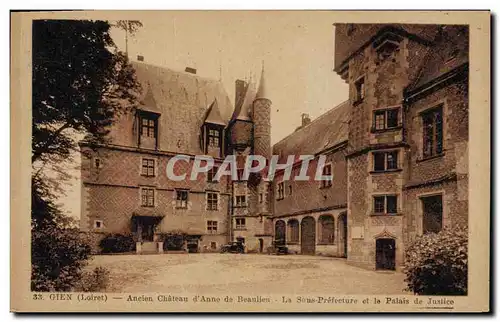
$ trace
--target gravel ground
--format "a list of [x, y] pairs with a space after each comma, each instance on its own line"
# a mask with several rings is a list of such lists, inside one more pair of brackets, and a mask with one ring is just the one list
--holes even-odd
[[111, 272], [108, 292], [167, 292], [172, 294], [195, 293], [225, 294], [232, 293], [267, 295], [292, 294], [325, 295], [348, 294], [404, 294], [404, 274], [384, 271], [372, 271], [347, 265], [346, 260], [315, 256], [288, 255], [284, 256], [237, 254], [162, 254], [160, 255], [113, 255], [95, 256], [88, 267], [102, 266], [108, 268]]

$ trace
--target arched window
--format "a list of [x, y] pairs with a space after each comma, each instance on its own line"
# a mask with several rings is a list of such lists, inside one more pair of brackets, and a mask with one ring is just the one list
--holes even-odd
[[319, 217], [320, 230], [319, 239], [319, 243], [324, 244], [333, 244], [334, 242], [334, 231], [335, 229], [334, 220], [333, 216], [329, 215], [323, 215]]
[[298, 243], [299, 241], [299, 224], [298, 220], [294, 219], [288, 220], [289, 242]]

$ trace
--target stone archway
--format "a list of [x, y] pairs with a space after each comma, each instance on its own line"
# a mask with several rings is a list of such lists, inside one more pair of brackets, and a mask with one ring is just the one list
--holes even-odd
[[285, 245], [286, 243], [286, 225], [285, 221], [281, 220], [277, 220], [275, 224], [275, 241], [276, 245]]
[[301, 224], [301, 254], [315, 255], [316, 237], [316, 223], [313, 217], [308, 216], [302, 219]]

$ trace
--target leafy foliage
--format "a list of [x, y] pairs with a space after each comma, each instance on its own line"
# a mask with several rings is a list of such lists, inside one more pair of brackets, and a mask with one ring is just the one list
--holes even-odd
[[[73, 220], [65, 216], [55, 203], [57, 193], [61, 193], [60, 181], [68, 179], [69, 175], [63, 161], [71, 160], [71, 152], [77, 151], [77, 142], [83, 135], [88, 143], [103, 143], [115, 116], [129, 111], [135, 107], [136, 94], [140, 88], [132, 67], [123, 53], [119, 52], [109, 34], [110, 24], [105, 21], [61, 20], [34, 20], [32, 27], [33, 72], [32, 85], [32, 205], [31, 209], [32, 291], [69, 291], [77, 287], [83, 275], [82, 270], [90, 257], [91, 247], [75, 227]], [[48, 163], [60, 176], [54, 179], [44, 173], [43, 169]]]
[[[33, 199], [38, 200], [38, 204], [33, 208], [32, 212], [36, 212], [35, 216], [45, 219], [32, 226], [31, 247], [32, 272], [31, 277], [32, 282], [31, 287], [33, 291], [70, 291], [80, 279], [82, 275], [82, 269], [86, 264], [90, 256], [91, 249], [89, 245], [79, 237], [78, 230], [74, 228], [63, 228], [62, 224], [58, 224], [56, 219], [57, 211], [50, 202], [46, 202], [37, 196]], [[55, 218], [52, 222], [46, 218]]]
[[405, 256], [405, 265], [406, 281], [408, 286], [408, 290], [418, 295], [467, 295], [468, 251], [468, 233], [466, 228], [462, 227], [457, 227], [452, 229], [445, 229], [438, 233], [426, 234], [418, 238], [406, 249]]
[[101, 249], [102, 253], [116, 253], [131, 252], [136, 250], [136, 244], [134, 240], [132, 235], [114, 234], [110, 234], [103, 238], [100, 242], [99, 246]]
[[184, 242], [185, 238], [187, 234], [184, 232], [179, 230], [176, 230], [160, 234], [159, 238], [164, 244], [163, 243], [164, 250], [183, 250]]
[[102, 143], [115, 114], [126, 111], [133, 108], [139, 86], [132, 67], [123, 53], [116, 51], [114, 43], [109, 34], [110, 23], [103, 21], [67, 20], [34, 20], [33, 25], [33, 115], [32, 138], [32, 161], [55, 159], [62, 160], [70, 156], [70, 152], [77, 147], [76, 134], [85, 134], [88, 142]]
[[94, 269], [93, 271], [89, 272], [84, 272], [81, 279], [77, 284], [75, 288], [76, 291], [87, 292], [104, 292], [107, 287], [109, 282], [110, 274], [109, 270], [103, 267], [99, 266]]

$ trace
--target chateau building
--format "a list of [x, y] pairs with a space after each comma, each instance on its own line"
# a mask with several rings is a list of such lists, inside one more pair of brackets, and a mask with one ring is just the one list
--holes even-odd
[[[169, 248], [156, 237], [164, 233], [182, 230], [192, 251], [215, 251], [227, 241], [244, 240], [247, 252], [264, 252], [272, 242], [283, 243], [294, 253], [345, 257], [349, 263], [372, 269], [400, 269], [403, 263], [404, 248], [417, 236], [455, 225], [468, 225], [468, 26], [353, 24], [335, 24], [335, 72], [349, 84], [349, 95], [344, 102], [312, 121], [307, 114], [302, 114], [302, 125], [288, 136], [272, 146], [270, 138], [270, 114], [272, 94], [266, 90], [264, 70], [258, 84], [237, 80], [234, 106], [219, 82], [196, 76], [193, 70], [178, 72], [142, 63], [133, 64], [142, 87], [140, 105], [135, 112], [121, 115], [111, 127], [109, 143], [92, 149], [82, 141], [82, 196], [81, 229], [103, 235], [109, 233], [134, 233], [140, 252]], [[293, 180], [299, 174], [304, 160], [294, 159], [290, 165], [291, 177], [285, 180], [286, 169], [279, 170], [273, 178], [254, 174], [247, 180], [232, 180], [227, 175], [215, 182], [215, 173], [226, 155], [235, 155], [240, 175], [247, 155], [260, 155], [269, 160], [272, 155], [279, 155], [279, 164], [285, 164], [289, 155], [312, 155], [307, 173], [312, 179], [305, 181]], [[190, 173], [195, 154], [215, 157], [216, 167], [207, 174], [198, 174], [198, 180], [171, 181], [165, 173], [168, 161], [177, 154], [191, 156], [190, 162], [178, 162], [174, 172]], [[333, 175], [333, 179], [314, 181], [314, 175], [318, 169], [325, 175]], [[326, 163], [321, 165], [320, 156], [326, 156]]]

